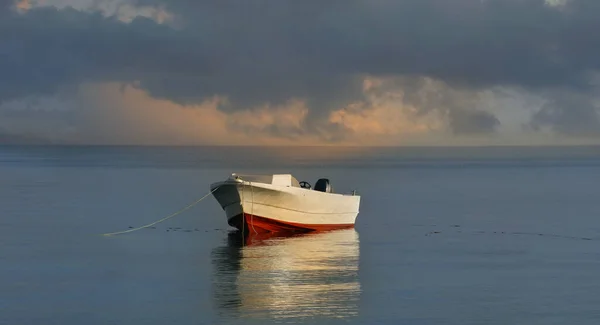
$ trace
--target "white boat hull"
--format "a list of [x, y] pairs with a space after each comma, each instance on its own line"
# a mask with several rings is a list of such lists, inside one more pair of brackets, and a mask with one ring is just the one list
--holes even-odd
[[241, 230], [256, 233], [266, 232], [327, 230], [349, 228], [353, 228], [359, 211], [360, 196], [328, 193], [291, 186], [276, 185], [229, 178], [227, 181], [212, 184], [211, 189], [215, 197], [224, 210], [227, 218], [228, 224]]

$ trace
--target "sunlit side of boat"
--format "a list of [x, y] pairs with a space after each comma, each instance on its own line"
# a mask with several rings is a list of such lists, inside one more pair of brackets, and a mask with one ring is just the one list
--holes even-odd
[[211, 191], [225, 212], [228, 224], [242, 231], [255, 233], [272, 232], [321, 231], [348, 228], [353, 228], [359, 211], [360, 196], [353, 194], [344, 194], [334, 193], [328, 179], [318, 179], [314, 189], [306, 182], [298, 182], [291, 174], [261, 175], [257, 176], [232, 174], [227, 180], [211, 184]]

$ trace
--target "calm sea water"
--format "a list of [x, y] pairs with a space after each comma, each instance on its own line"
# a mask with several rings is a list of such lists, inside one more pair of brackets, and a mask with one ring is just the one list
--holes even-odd
[[[353, 324], [600, 324], [600, 147], [553, 148], [293, 148], [125, 147], [34, 147], [0, 146], [0, 324], [269, 324], [274, 323]], [[115, 237], [102, 237], [99, 233], [129, 229], [162, 218], [207, 193], [209, 184], [226, 178], [232, 172], [259, 173], [290, 173], [313, 184], [318, 178], [328, 177], [337, 191], [357, 190], [363, 200], [355, 229], [319, 234], [274, 238], [251, 238], [245, 243], [232, 233], [218, 204], [212, 197], [176, 218], [151, 228]]]

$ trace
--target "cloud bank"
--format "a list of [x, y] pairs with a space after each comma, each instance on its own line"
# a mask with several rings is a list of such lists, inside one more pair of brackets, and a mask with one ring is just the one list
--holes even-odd
[[513, 0], [325, 1], [83, 0], [0, 0], [0, 133], [5, 142], [17, 142], [24, 137], [47, 142], [170, 144], [436, 144], [534, 144], [597, 143], [600, 133], [597, 98], [600, 43], [599, 1], [593, 0]]

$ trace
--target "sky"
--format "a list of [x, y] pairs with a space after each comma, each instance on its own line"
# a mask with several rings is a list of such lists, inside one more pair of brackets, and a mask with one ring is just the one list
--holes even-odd
[[0, 0], [0, 143], [143, 145], [344, 145], [354, 146], [565, 145], [600, 144], [600, 0], [345, 0]]

